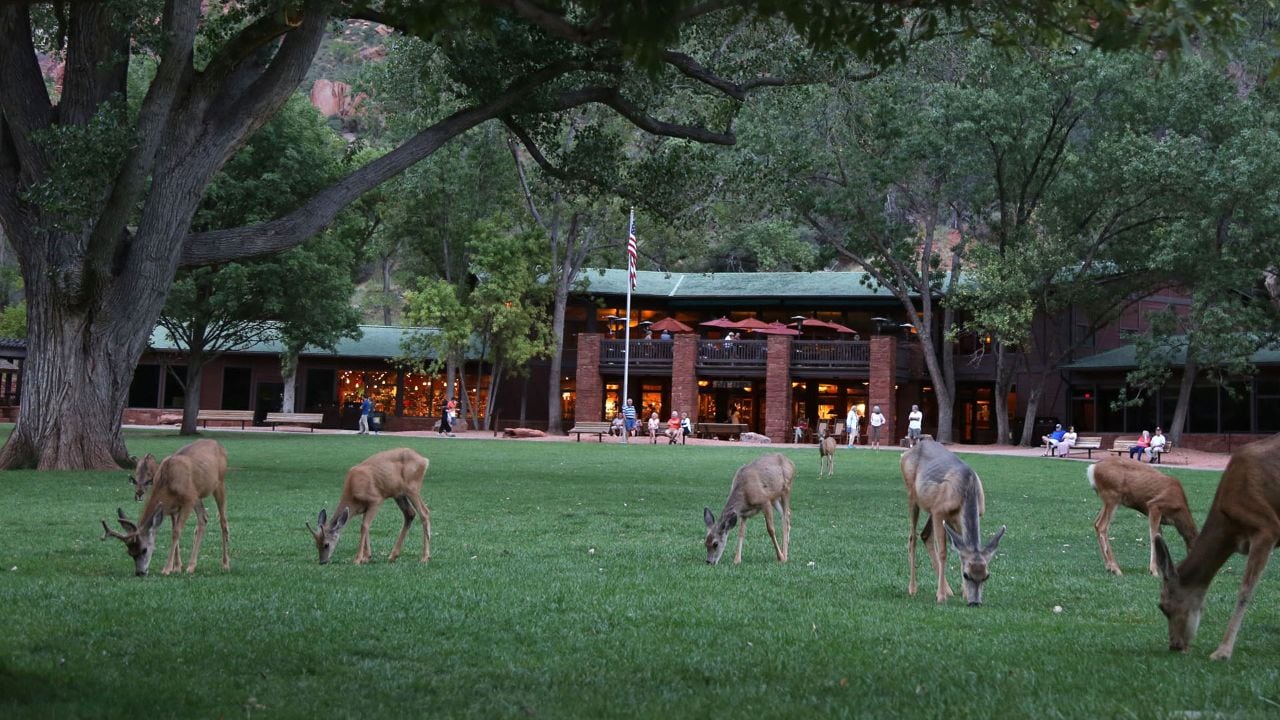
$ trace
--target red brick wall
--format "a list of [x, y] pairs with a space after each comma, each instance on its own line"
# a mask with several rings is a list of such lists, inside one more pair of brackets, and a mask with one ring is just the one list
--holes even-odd
[[[696, 370], [696, 358], [698, 335], [691, 333], [679, 333], [674, 335], [673, 360], [671, 382], [671, 409], [683, 413], [690, 413], [694, 416], [690, 422], [697, 422], [698, 398], [698, 390]], [[660, 418], [664, 421], [668, 418]]]
[[881, 438], [882, 443], [892, 445], [902, 433], [898, 433], [895, 403], [895, 381], [897, 357], [897, 338], [890, 336], [873, 336], [870, 340], [870, 358], [868, 394], [869, 405], [868, 415], [877, 404], [886, 418], [886, 425]]
[[790, 337], [783, 335], [769, 335], [767, 342], [766, 393], [765, 404], [765, 433], [775, 444], [789, 441], [794, 421], [790, 416], [792, 401], [792, 390], [790, 374]]
[[603, 384], [599, 369], [599, 360], [601, 333], [580, 333], [578, 339], [574, 422], [598, 422], [603, 420]]

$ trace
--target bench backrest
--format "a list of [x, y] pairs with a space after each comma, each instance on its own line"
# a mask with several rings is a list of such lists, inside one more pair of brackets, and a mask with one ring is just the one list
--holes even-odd
[[307, 413], [269, 413], [266, 418], [266, 422], [291, 422], [314, 423], [319, 423], [323, 421], [323, 414]]
[[584, 432], [593, 432], [599, 430], [608, 430], [612, 427], [610, 422], [578, 422], [569, 432], [581, 431]]

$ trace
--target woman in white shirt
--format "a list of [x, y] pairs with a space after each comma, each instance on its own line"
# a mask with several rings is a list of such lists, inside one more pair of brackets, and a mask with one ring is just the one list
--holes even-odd
[[1078, 436], [1073, 426], [1069, 426], [1067, 433], [1063, 437], [1056, 446], [1056, 451], [1059, 457], [1066, 458], [1071, 447], [1077, 442]]
[[859, 430], [860, 417], [857, 411], [856, 405], [850, 405], [846, 418], [846, 426], [848, 433], [848, 439], [847, 446], [850, 450], [855, 446]]
[[879, 448], [881, 430], [886, 422], [886, 417], [882, 414], [879, 406], [875, 405], [869, 417], [869, 439], [871, 448]]
[[918, 406], [913, 404], [912, 409], [908, 417], [909, 422], [908, 429], [908, 438], [910, 447], [914, 447], [919, 441], [922, 429], [922, 425], [923, 415]]

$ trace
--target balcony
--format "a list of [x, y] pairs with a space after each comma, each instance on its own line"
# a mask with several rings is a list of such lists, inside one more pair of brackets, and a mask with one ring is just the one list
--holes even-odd
[[816, 373], [831, 374], [864, 373], [869, 371], [870, 343], [866, 341], [821, 340], [796, 340], [791, 343], [790, 369], [794, 375], [812, 375]]
[[755, 340], [736, 340], [727, 342], [722, 340], [699, 340], [698, 344], [696, 369], [699, 374], [725, 374], [726, 372], [756, 374], [763, 375], [767, 362], [767, 341]]
[[[630, 367], [634, 369], [649, 370], [663, 370], [668, 372], [672, 369], [673, 342], [661, 340], [632, 340], [630, 344]], [[626, 340], [602, 340], [600, 344], [600, 368], [621, 370], [625, 362]]]

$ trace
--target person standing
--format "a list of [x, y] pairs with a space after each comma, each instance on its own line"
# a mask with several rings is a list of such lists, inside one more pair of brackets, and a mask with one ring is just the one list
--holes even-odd
[[444, 434], [451, 437], [453, 436], [452, 429], [452, 415], [456, 406], [456, 401], [450, 399], [443, 407], [441, 419], [438, 431], [439, 434]]
[[628, 398], [623, 410], [624, 424], [624, 431], [623, 438], [624, 442], [628, 437], [634, 437], [637, 423], [637, 413], [632, 399]]
[[869, 417], [869, 436], [870, 446], [874, 449], [880, 448], [880, 443], [882, 428], [886, 422], [886, 417], [881, 413], [880, 406], [875, 405]]
[[364, 394], [360, 407], [360, 414], [358, 422], [358, 434], [369, 434], [369, 420], [372, 409], [372, 402], [368, 395]]
[[860, 416], [855, 405], [851, 404], [846, 415], [846, 427], [848, 434], [847, 448], [852, 449], [856, 444], [859, 431]]
[[909, 447], [914, 447], [918, 442], [920, 438], [922, 429], [923, 415], [918, 406], [913, 404], [912, 409], [908, 417], [908, 433]]

